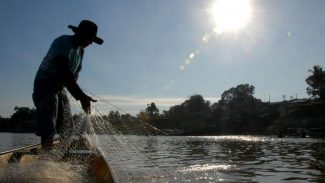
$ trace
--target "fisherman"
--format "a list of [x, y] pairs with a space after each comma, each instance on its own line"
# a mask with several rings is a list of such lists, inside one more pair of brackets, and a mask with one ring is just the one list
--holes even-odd
[[77, 27], [71, 25], [67, 26], [73, 31], [74, 35], [62, 35], [54, 40], [42, 62], [40, 65], [35, 77], [33, 93], [33, 100], [36, 107], [37, 117], [36, 135], [41, 137], [41, 141], [42, 149], [47, 150], [51, 150], [53, 146], [53, 139], [56, 133], [60, 133], [61, 140], [70, 136], [73, 129], [73, 125], [69, 101], [64, 88], [66, 87], [73, 97], [78, 101], [80, 101], [82, 108], [89, 115], [91, 108], [91, 102], [96, 102], [96, 100], [85, 94], [77, 84], [78, 75], [82, 67], [82, 61], [84, 53], [84, 49], [93, 42], [94, 42], [100, 45], [104, 42], [101, 38], [97, 37], [97, 25], [89, 20], [82, 20]]

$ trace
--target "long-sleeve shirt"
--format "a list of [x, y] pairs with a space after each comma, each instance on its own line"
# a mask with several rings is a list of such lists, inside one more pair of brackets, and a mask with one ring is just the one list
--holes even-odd
[[82, 67], [82, 62], [84, 50], [82, 47], [76, 45], [73, 39], [73, 36], [68, 35], [64, 35], [55, 39], [49, 49], [40, 66], [36, 75], [35, 80], [44, 80], [50, 84], [59, 88], [66, 86], [73, 97], [79, 100], [84, 94], [76, 82], [79, 73]]

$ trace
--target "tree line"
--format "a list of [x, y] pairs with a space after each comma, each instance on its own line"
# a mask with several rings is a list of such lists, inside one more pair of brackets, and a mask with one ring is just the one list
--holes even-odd
[[3, 132], [34, 132], [36, 123], [36, 112], [35, 108], [34, 108], [15, 106], [14, 108], [14, 112], [11, 116], [10, 118], [4, 118], [0, 116], [0, 131]]
[[[325, 72], [320, 66], [316, 65], [310, 71], [311, 75], [306, 78], [307, 87], [306, 91], [310, 98], [300, 102], [296, 100], [279, 102], [275, 103], [263, 102], [259, 99], [254, 97], [255, 87], [249, 84], [240, 84], [223, 92], [219, 101], [212, 104], [208, 101], [204, 99], [202, 95], [196, 94], [191, 96], [181, 104], [171, 106], [169, 110], [160, 112], [155, 103], [155, 102], [148, 104], [146, 108], [138, 113], [135, 117], [128, 114], [122, 114], [117, 111], [112, 111], [108, 114], [100, 117], [93, 116], [98, 124], [94, 125], [95, 130], [104, 133], [111, 132], [109, 133], [138, 134], [160, 134], [160, 130], [170, 129], [174, 130], [177, 129], [183, 131], [184, 135], [197, 135], [240, 134], [274, 134], [284, 128], [293, 127], [302, 127], [306, 128], [321, 127], [324, 123], [325, 117], [322, 111], [324, 111], [325, 91]], [[9, 118], [4, 118], [0, 116], [0, 131], [17, 132], [33, 132], [36, 122], [36, 112], [34, 108], [23, 107], [15, 106], [13, 115]], [[73, 118], [81, 117], [76, 114]], [[108, 120], [109, 124], [103, 125]]]
[[148, 122], [161, 129], [178, 129], [184, 131], [184, 134], [198, 134], [207, 135], [212, 134], [216, 135], [221, 134], [276, 134], [280, 131], [286, 128], [316, 128], [323, 127], [325, 123], [324, 105], [325, 97], [325, 72], [320, 65], [315, 65], [309, 72], [312, 74], [305, 79], [308, 86], [305, 90], [311, 99], [285, 101], [272, 103], [268, 102], [263, 102], [259, 99], [254, 97], [255, 87], [249, 84], [240, 84], [223, 92], [219, 101], [213, 104], [205, 100], [202, 96], [198, 94], [190, 96], [189, 99], [178, 105], [173, 106], [167, 111], [163, 111], [160, 115], [159, 110], [154, 102], [148, 105], [146, 109], [138, 114], [137, 117], [144, 121]]

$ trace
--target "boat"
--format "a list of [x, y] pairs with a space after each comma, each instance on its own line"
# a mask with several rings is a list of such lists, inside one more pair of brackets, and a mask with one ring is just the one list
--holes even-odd
[[[104, 183], [116, 183], [118, 182], [114, 173], [109, 165], [101, 153], [89, 144], [87, 140], [80, 138], [71, 141], [65, 151], [58, 157], [53, 158], [45, 153], [42, 149], [40, 144], [36, 144], [0, 153], [0, 182], [4, 181], [8, 182], [16, 176], [19, 179], [30, 179], [30, 182], [35, 182], [35, 177], [38, 177], [36, 182], [58, 182], [60, 181], [69, 182], [64, 180], [64, 176], [65, 172], [71, 180], [72, 175], [83, 166], [83, 175], [89, 182]], [[53, 150], [64, 145], [59, 140], [55, 140]], [[3, 174], [12, 174], [13, 172], [17, 172], [15, 175], [7, 176]], [[51, 166], [46, 173], [46, 166]], [[70, 168], [63, 168], [68, 164]], [[12, 167], [15, 167], [15, 171], [12, 171]], [[60, 172], [56, 174], [52, 172], [55, 171]], [[12, 182], [20, 182], [18, 179]], [[70, 174], [67, 171], [72, 170]], [[55, 180], [50, 181], [51, 178]], [[74, 182], [76, 181], [69, 181]]]

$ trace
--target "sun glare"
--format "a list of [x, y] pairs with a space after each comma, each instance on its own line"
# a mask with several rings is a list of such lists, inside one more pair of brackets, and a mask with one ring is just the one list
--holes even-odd
[[248, 23], [250, 19], [252, 14], [252, 10], [251, 5], [249, 0], [218, 0], [210, 7], [209, 11], [211, 15], [212, 20], [216, 27], [215, 26], [215, 31], [219, 33], [226, 32], [236, 32], [242, 28]]

